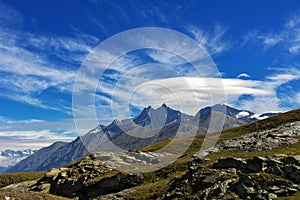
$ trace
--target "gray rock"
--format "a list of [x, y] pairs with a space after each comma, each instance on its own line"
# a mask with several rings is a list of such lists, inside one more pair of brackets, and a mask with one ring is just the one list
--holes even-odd
[[276, 148], [280, 146], [284, 146], [293, 144], [299, 142], [295, 137], [300, 135], [300, 121], [291, 123], [284, 124], [276, 128], [259, 132], [255, 132], [244, 135], [230, 140], [225, 141], [220, 144], [220, 149], [237, 149], [247, 151], [258, 151]]
[[217, 173], [214, 173], [210, 175], [208, 175], [208, 176], [204, 178], [203, 183], [206, 184], [212, 184], [217, 182], [221, 177], [220, 173], [216, 172]]

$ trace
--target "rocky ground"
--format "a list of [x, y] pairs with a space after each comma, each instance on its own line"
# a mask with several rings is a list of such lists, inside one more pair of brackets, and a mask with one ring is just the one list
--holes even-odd
[[196, 159], [189, 168], [188, 172], [183, 176], [173, 180], [167, 192], [162, 199], [183, 199], [185, 198], [198, 199], [273, 199], [280, 197], [294, 195], [300, 188], [299, 184], [300, 182], [300, 156], [275, 155], [278, 157], [255, 157], [251, 159], [247, 159], [233, 158], [229, 157], [220, 159], [212, 165], [205, 166], [202, 159]]
[[[205, 159], [199, 158], [195, 158], [189, 165], [187, 172], [182, 176], [177, 177], [171, 180], [168, 184], [168, 188], [164, 195], [156, 199], [259, 199], [263, 200], [272, 199], [294, 195], [300, 188], [300, 155], [290, 156], [282, 154], [277, 154], [271, 157], [256, 157], [249, 159], [244, 159], [231, 157], [221, 158], [211, 164], [206, 163]], [[131, 199], [131, 195], [134, 191], [134, 187], [145, 183], [143, 174], [124, 173], [109, 169], [101, 164], [98, 160], [91, 156], [66, 168], [53, 169], [44, 175], [44, 177], [34, 183], [27, 185], [28, 190], [54, 194], [67, 197], [77, 197], [80, 199]], [[21, 189], [20, 185], [14, 185], [17, 187]], [[26, 188], [23, 183], [23, 190]]]
[[300, 121], [296, 122], [288, 123], [272, 129], [258, 132], [255, 132], [245, 135], [226, 141], [222, 142], [219, 148], [220, 150], [225, 149], [236, 149], [246, 151], [260, 151], [269, 149], [273, 149], [281, 146], [285, 146], [297, 143], [299, 141], [295, 137], [300, 135]]
[[215, 146], [204, 151], [195, 153], [194, 156], [203, 157], [208, 155], [212, 153], [216, 153], [225, 150], [237, 150], [254, 152], [255, 151], [269, 150], [283, 146], [288, 146], [296, 143], [299, 141], [297, 138], [300, 134], [300, 121], [295, 121], [297, 122], [287, 123], [275, 128], [267, 130], [254, 132], [247, 134], [228, 140], [223, 141], [221, 144]]

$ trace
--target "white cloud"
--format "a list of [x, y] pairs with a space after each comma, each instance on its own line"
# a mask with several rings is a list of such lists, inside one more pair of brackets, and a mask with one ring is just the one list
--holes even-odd
[[300, 92], [296, 94], [295, 99], [298, 104], [300, 104]]
[[283, 24], [280, 30], [276, 31], [262, 32], [258, 30], [254, 30], [250, 31], [245, 35], [243, 44], [245, 45], [246, 44], [261, 43], [264, 48], [264, 50], [266, 50], [275, 46], [276, 45], [280, 45], [280, 46], [283, 50], [288, 52], [291, 54], [296, 55], [300, 53], [300, 14], [294, 14]]
[[[160, 106], [162, 103], [166, 103], [170, 106], [189, 114], [194, 114], [202, 107], [219, 103], [224, 103], [224, 92], [226, 95], [226, 103], [241, 109], [246, 109], [258, 113], [266, 112], [271, 110], [282, 111], [288, 109], [282, 105], [283, 97], [280, 96], [277, 91], [281, 86], [291, 81], [300, 80], [300, 73], [297, 69], [293, 69], [268, 76], [262, 81], [247, 79], [225, 78], [211, 78], [189, 77], [174, 77], [151, 80], [143, 82], [129, 90], [119, 87], [115, 87], [113, 91], [115, 96], [111, 101], [111, 108], [115, 110], [115, 119], [119, 116], [128, 116], [128, 105], [130, 104], [139, 108], [142, 107], [146, 107], [149, 105], [156, 107]], [[108, 116], [113, 117], [111, 112], [107, 112], [98, 108], [98, 116]], [[110, 104], [106, 110], [110, 110]], [[245, 95], [251, 98], [244, 98]]]
[[251, 76], [246, 73], [241, 73], [243, 74], [240, 74], [236, 77], [239, 78], [250, 78]]
[[70, 142], [73, 138], [66, 136], [62, 133], [58, 134], [52, 130], [48, 130], [36, 131], [31, 130], [29, 131], [0, 131], [0, 136], [1, 150], [10, 149], [14, 149], [16, 150], [28, 148], [34, 149], [38, 149], [42, 147], [48, 146], [57, 141]]
[[181, 110], [186, 113], [191, 114], [195, 114], [200, 108], [208, 105], [212, 105], [225, 102], [224, 95], [225, 93], [228, 103], [232, 103], [242, 95], [252, 95], [263, 96], [272, 95], [272, 92], [266, 89], [261, 87], [262, 83], [261, 81], [234, 79], [224, 78], [220, 79], [214, 78], [182, 77], [179, 77], [177, 78], [173, 78], [150, 81], [141, 85], [139, 93], [132, 103], [145, 106], [149, 105], [158, 106], [165, 102], [171, 106]]
[[230, 48], [230, 41], [226, 40], [225, 35], [227, 31], [227, 28], [225, 28], [217, 24], [214, 28], [214, 30], [212, 31], [204, 31], [194, 26], [189, 26], [188, 30], [193, 36], [197, 42], [201, 45], [212, 55], [217, 55], [222, 53], [226, 51]]
[[23, 18], [21, 14], [19, 12], [12, 8], [2, 2], [0, 2], [0, 26], [13, 27], [20, 26], [23, 22]]
[[[93, 36], [85, 34], [73, 28], [74, 32], [74, 37], [38, 35], [22, 31], [18, 29], [13, 30], [1, 24], [0, 25], [0, 71], [1, 75], [0, 80], [0, 86], [2, 93], [1, 97], [10, 99], [10, 100], [24, 103], [46, 109], [59, 110], [63, 112], [69, 112], [64, 110], [65, 105], [70, 105], [70, 102], [60, 106], [55, 103], [47, 102], [42, 98], [41, 94], [48, 89], [51, 89], [58, 94], [61, 93], [72, 93], [73, 85], [76, 75], [76, 70], [85, 56], [91, 51], [93, 47], [99, 40]], [[54, 56], [56, 59], [50, 58]]]
[[[31, 148], [35, 149], [47, 146], [57, 141], [69, 142], [73, 140], [78, 136], [74, 124], [73, 119], [66, 119], [59, 121], [46, 121], [37, 119], [15, 120], [8, 118], [4, 116], [0, 116], [0, 139], [1, 145], [0, 149], [18, 149]], [[82, 119], [86, 127], [93, 128], [95, 124], [91, 124], [89, 119]]]

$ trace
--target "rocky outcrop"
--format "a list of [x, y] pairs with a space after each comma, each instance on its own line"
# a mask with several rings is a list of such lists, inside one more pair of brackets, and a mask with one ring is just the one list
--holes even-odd
[[225, 141], [220, 144], [219, 149], [237, 149], [247, 151], [258, 151], [276, 148], [280, 146], [285, 146], [297, 143], [298, 140], [294, 137], [300, 136], [300, 121], [291, 123], [285, 124], [273, 129], [257, 132], [250, 133], [227, 141]]
[[56, 168], [52, 169], [48, 172], [34, 185], [31, 188], [32, 191], [47, 192], [61, 196], [68, 197], [77, 197], [80, 199], [91, 199], [98, 196], [106, 194], [118, 192], [127, 188], [133, 187], [141, 184], [144, 178], [143, 174], [118, 172], [119, 171], [108, 168], [105, 166], [97, 159], [93, 156], [88, 156], [82, 160], [65, 168]]
[[278, 197], [290, 196], [296, 193], [300, 188], [300, 173], [299, 156], [292, 156], [288, 157], [283, 155], [280, 157], [255, 157], [251, 159], [230, 158], [222, 158], [213, 164], [204, 166], [201, 162], [195, 162], [189, 167], [189, 171], [182, 177], [176, 178], [172, 181], [167, 193], [164, 195], [163, 199], [179, 199], [183, 198], [210, 199], [234, 199], [238, 198], [243, 199], [274, 199]]
[[206, 156], [210, 154], [219, 152], [223, 150], [235, 150], [250, 151], [248, 152], [255, 151], [270, 150], [282, 146], [287, 146], [298, 142], [297, 136], [300, 136], [300, 121], [284, 124], [276, 128], [271, 129], [263, 131], [249, 133], [229, 140], [226, 140], [219, 144], [215, 146], [194, 154], [195, 157], [202, 157]]

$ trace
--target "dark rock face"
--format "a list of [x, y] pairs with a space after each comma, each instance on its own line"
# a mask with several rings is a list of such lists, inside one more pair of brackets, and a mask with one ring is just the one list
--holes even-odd
[[255, 157], [251, 159], [227, 158], [221, 158], [211, 166], [211, 165], [204, 166], [199, 163], [194, 162], [187, 173], [180, 178], [176, 178], [172, 181], [167, 193], [164, 195], [163, 199], [172, 199], [180, 197], [184, 197], [202, 199], [234, 199], [238, 198], [243, 199], [259, 199], [263, 200], [268, 199], [273, 199], [284, 196], [290, 196], [296, 193], [300, 188], [299, 184], [300, 180], [300, 167], [296, 161], [298, 156], [293, 157], [281, 157], [277, 158], [263, 157]]
[[92, 156], [88, 156], [82, 160], [65, 168], [53, 168], [48, 172], [34, 185], [31, 188], [32, 191], [49, 192], [49, 193], [67, 197], [77, 197], [80, 199], [91, 199], [98, 196], [121, 191], [127, 188], [133, 187], [141, 184], [144, 178], [143, 174], [129, 173], [123, 173], [106, 167], [98, 160]]
[[228, 157], [230, 158], [226, 158], [218, 160], [219, 161], [212, 166], [212, 167], [216, 169], [222, 169], [235, 168], [240, 170], [245, 169], [247, 164], [243, 159], [232, 158]]

